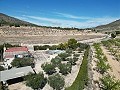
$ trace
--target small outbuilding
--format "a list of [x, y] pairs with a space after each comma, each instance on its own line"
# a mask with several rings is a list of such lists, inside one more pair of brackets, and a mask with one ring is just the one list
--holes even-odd
[[4, 83], [7, 83], [8, 80], [12, 80], [15, 79], [28, 75], [29, 71], [30, 72], [34, 73], [33, 68], [32, 70], [31, 66], [27, 66], [25, 67], [17, 68], [13, 68], [9, 70], [0, 71], [0, 81]]

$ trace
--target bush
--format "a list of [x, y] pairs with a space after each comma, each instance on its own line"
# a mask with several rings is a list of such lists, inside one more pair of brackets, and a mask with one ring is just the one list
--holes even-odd
[[35, 74], [31, 73], [28, 74], [30, 75], [25, 76], [26, 84], [28, 86], [32, 88], [33, 89], [37, 89], [38, 90], [39, 88], [42, 89], [45, 85], [47, 83], [47, 79], [45, 77], [44, 79], [44, 74], [42, 73]]
[[62, 53], [57, 55], [63, 60], [61, 61], [66, 61], [66, 58], [70, 56], [71, 55], [66, 53]]
[[69, 63], [65, 64], [60, 64], [59, 67], [60, 71], [58, 71], [64, 75], [68, 75], [66, 74], [71, 73], [72, 67], [73, 66]]
[[69, 58], [69, 63], [72, 65], [76, 65], [76, 61], [78, 61], [78, 58], [74, 57], [73, 59], [71, 58]]
[[53, 58], [51, 61], [53, 65], [58, 66], [60, 63], [61, 65], [61, 59], [58, 55], [57, 57]]
[[11, 63], [11, 65], [14, 67], [19, 67], [30, 66], [34, 67], [34, 62], [33, 58], [18, 58], [14, 59]]
[[48, 78], [48, 84], [55, 90], [60, 90], [64, 87], [65, 83], [64, 78], [59, 75], [60, 74], [57, 74], [53, 75], [49, 77]]
[[116, 35], [112, 33], [111, 36], [111, 38], [115, 38], [116, 36]]
[[46, 64], [42, 64], [41, 66], [45, 72], [49, 75], [51, 75], [56, 72], [55, 67], [56, 66], [50, 63], [51, 64], [47, 63], [44, 63]]
[[4, 69], [4, 67], [2, 66], [0, 66], [0, 71], [3, 71]]

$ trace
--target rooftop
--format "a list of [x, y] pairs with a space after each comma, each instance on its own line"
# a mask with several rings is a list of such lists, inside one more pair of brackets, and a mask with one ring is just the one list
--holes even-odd
[[33, 68], [32, 70], [31, 66], [25, 66], [27, 67], [15, 68], [9, 70], [1, 71], [0, 72], [0, 78], [1, 76], [0, 81], [5, 81], [16, 78], [21, 77], [26, 75], [30, 72], [34, 73]]
[[4, 51], [6, 52], [10, 52], [23, 51], [28, 51], [28, 48], [24, 46], [20, 47], [13, 47], [6, 50]]

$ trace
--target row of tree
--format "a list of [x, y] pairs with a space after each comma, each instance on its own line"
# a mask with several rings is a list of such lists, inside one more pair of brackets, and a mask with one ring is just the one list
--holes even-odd
[[[100, 49], [100, 44], [99, 43], [95, 43], [94, 45], [96, 52], [96, 57], [98, 60], [97, 64], [97, 68], [98, 70], [97, 71], [101, 73], [103, 75], [101, 79], [100, 77], [100, 81], [99, 84], [101, 89], [104, 90], [119, 90], [120, 86], [120, 81], [119, 80], [115, 80], [113, 76], [110, 76], [107, 72], [110, 68], [111, 69], [110, 65], [105, 63], [107, 62], [107, 59], [105, 55], [104, 55], [101, 48]], [[106, 72], [107, 74], [104, 73]]]
[[[117, 61], [120, 61], [120, 56], [118, 47], [119, 49], [120, 47], [120, 39], [109, 39], [111, 40], [103, 41], [102, 40], [102, 44], [110, 51], [112, 55], [114, 55]], [[116, 48], [117, 48], [117, 49], [116, 50]]]
[[77, 40], [73, 39], [69, 39], [68, 42], [62, 43], [58, 45], [48, 46], [50, 45], [38, 46], [34, 46], [34, 50], [46, 50], [48, 48], [51, 50], [59, 49], [60, 50], [65, 50], [69, 48], [70, 49], [75, 49], [79, 47], [81, 50], [85, 50], [83, 49], [87, 48], [88, 45], [86, 44], [78, 43]]

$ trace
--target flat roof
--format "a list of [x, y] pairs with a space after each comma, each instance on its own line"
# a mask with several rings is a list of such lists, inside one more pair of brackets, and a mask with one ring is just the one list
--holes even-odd
[[21, 77], [26, 75], [30, 72], [34, 73], [33, 68], [32, 70], [31, 66], [25, 66], [27, 67], [15, 68], [9, 70], [1, 71], [0, 72], [0, 81], [5, 81], [16, 78]]
[[10, 52], [23, 51], [28, 51], [28, 48], [24, 46], [20, 47], [13, 47], [6, 50], [4, 51], [6, 52]]

